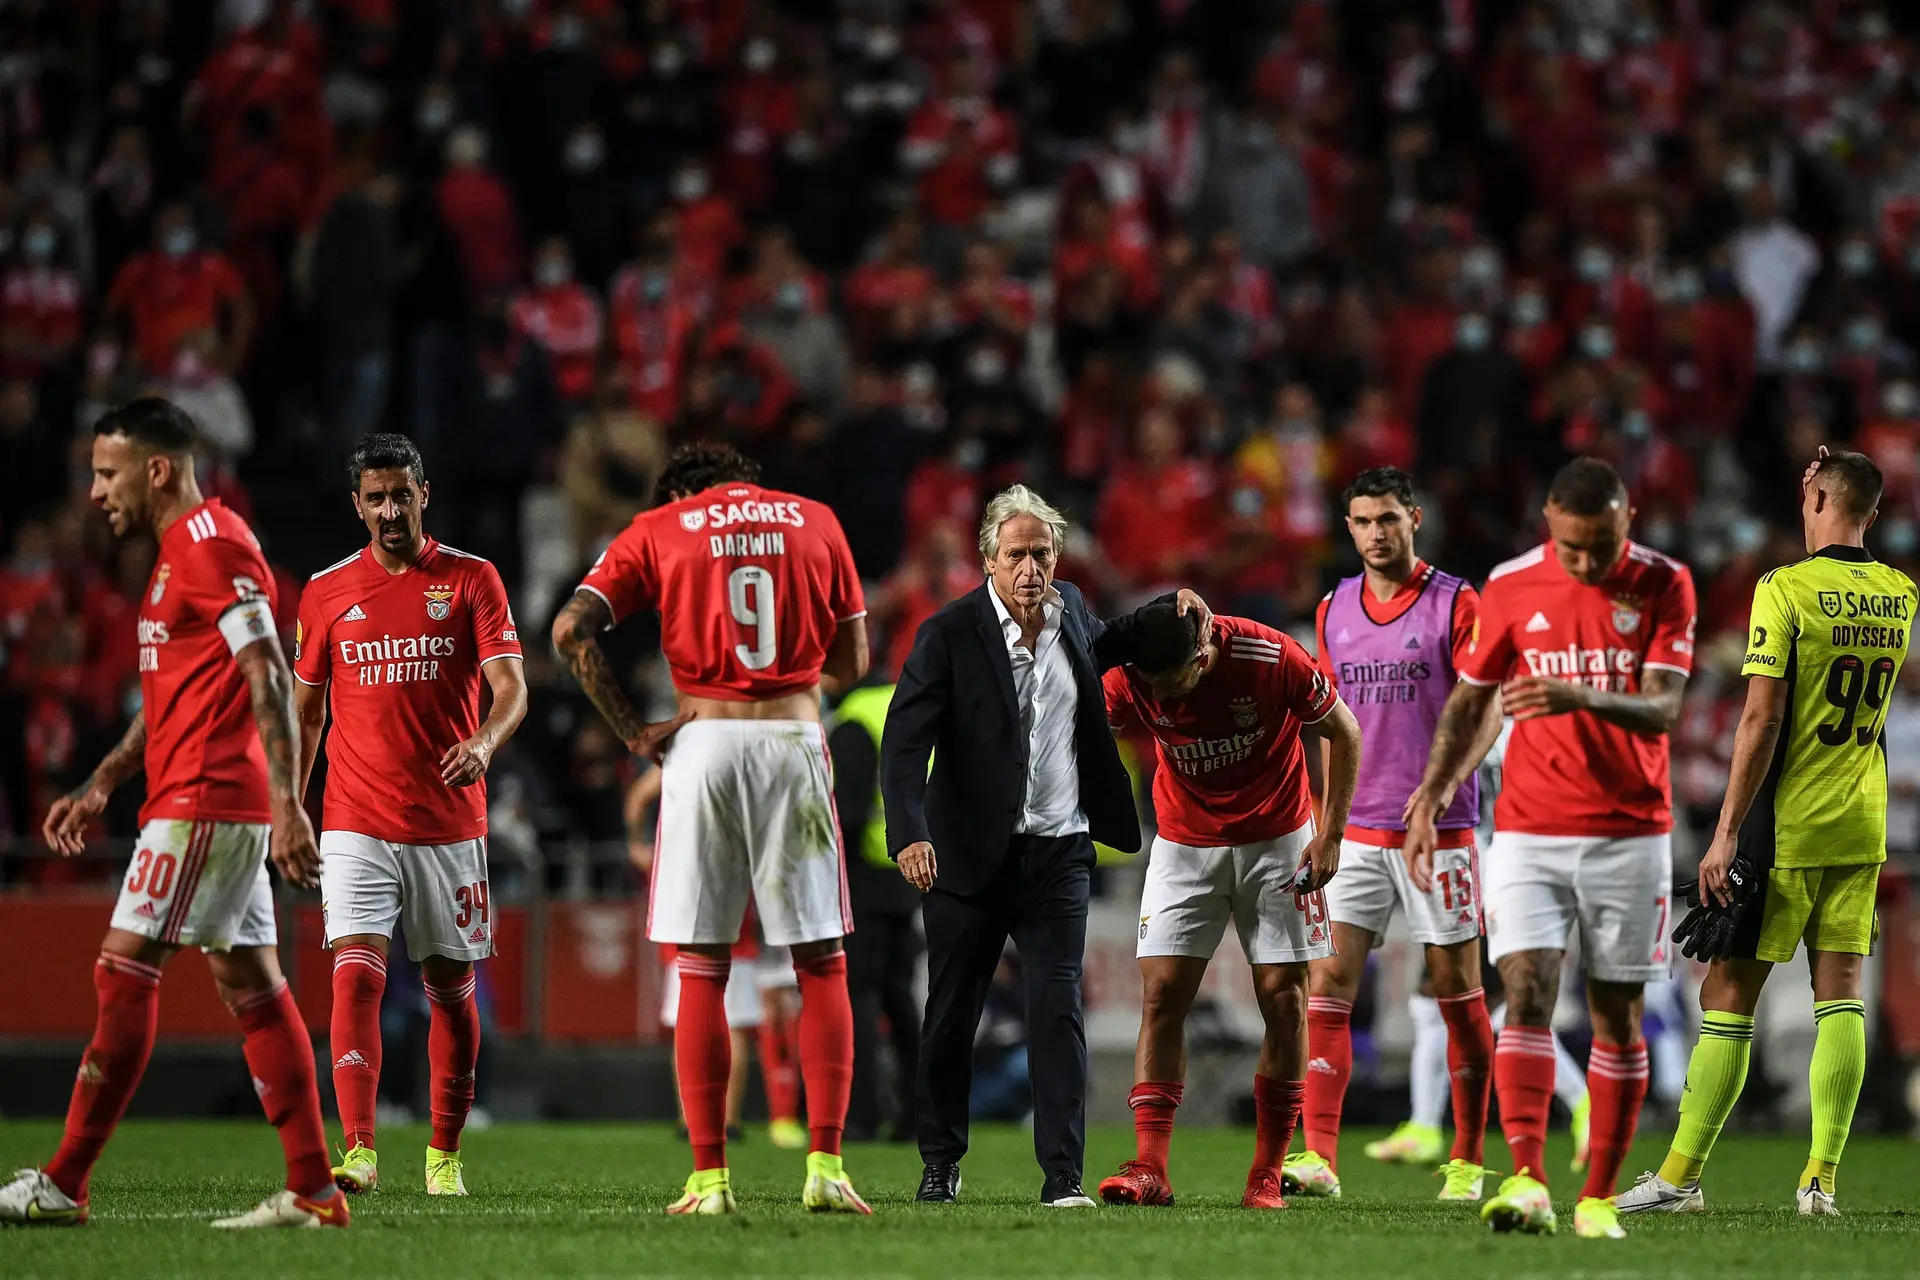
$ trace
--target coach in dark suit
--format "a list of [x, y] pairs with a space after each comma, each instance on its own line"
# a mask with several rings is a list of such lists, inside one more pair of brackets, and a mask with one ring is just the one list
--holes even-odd
[[[923, 892], [930, 985], [916, 1091], [917, 1138], [926, 1169], [917, 1199], [951, 1203], [960, 1190], [959, 1162], [966, 1151], [974, 1035], [1004, 943], [1010, 935], [1019, 950], [1026, 989], [1036, 1157], [1045, 1176], [1041, 1202], [1056, 1207], [1092, 1206], [1081, 1187], [1088, 1065], [1080, 980], [1095, 840], [1129, 852], [1140, 848], [1140, 834], [1130, 781], [1109, 730], [1100, 676], [1129, 657], [1132, 616], [1105, 623], [1093, 616], [1077, 588], [1051, 580], [1066, 527], [1062, 516], [1031, 491], [1018, 484], [994, 497], [983, 518], [979, 543], [989, 581], [935, 614], [921, 627], [890, 704], [882, 742], [882, 784], [889, 849], [905, 877]], [[1182, 608], [1206, 608], [1192, 593], [1181, 592]]]

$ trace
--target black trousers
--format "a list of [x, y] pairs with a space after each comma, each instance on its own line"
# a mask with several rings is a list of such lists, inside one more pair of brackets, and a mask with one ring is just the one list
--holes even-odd
[[929, 965], [929, 989], [916, 1100], [919, 1149], [926, 1164], [957, 1163], [967, 1151], [974, 1037], [1005, 941], [1011, 936], [1019, 952], [1026, 999], [1036, 1161], [1047, 1176], [1079, 1179], [1083, 1172], [1088, 1065], [1081, 986], [1093, 849], [1087, 834], [1056, 838], [1013, 836], [998, 882], [980, 893], [960, 896], [935, 887], [923, 901]]
[[[890, 1123], [901, 1136], [912, 1131], [912, 1093], [918, 1070], [922, 1011], [914, 989], [914, 978], [924, 946], [916, 914], [862, 913], [856, 909], [855, 930], [844, 940], [848, 961], [848, 982], [854, 1022], [854, 1066], [846, 1131], [858, 1140], [874, 1138], [883, 1122]], [[883, 1097], [880, 1020], [884, 1016], [897, 1067], [896, 1086]]]

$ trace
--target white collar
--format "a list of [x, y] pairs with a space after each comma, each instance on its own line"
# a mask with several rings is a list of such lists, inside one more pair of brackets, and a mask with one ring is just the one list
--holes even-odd
[[[1012, 627], [1009, 644], [1016, 643], [1021, 632], [1020, 626], [1000, 596], [989, 577], [986, 584], [990, 600], [1004, 634]], [[1043, 598], [1043, 626], [1052, 626], [1063, 611], [1063, 597], [1050, 583]]]

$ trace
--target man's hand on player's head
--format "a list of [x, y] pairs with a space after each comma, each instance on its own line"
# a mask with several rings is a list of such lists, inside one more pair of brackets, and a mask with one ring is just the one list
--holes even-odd
[[1303, 852], [1301, 866], [1306, 875], [1304, 884], [1296, 877], [1296, 892], [1309, 893], [1320, 891], [1336, 875], [1340, 858], [1340, 837], [1331, 831], [1324, 831], [1316, 834]]
[[1181, 588], [1176, 595], [1176, 608], [1179, 615], [1184, 617], [1191, 611], [1197, 611], [1199, 616], [1198, 634], [1203, 647], [1211, 635], [1213, 615], [1208, 605], [1198, 593], [1188, 588]]
[[108, 792], [90, 781], [55, 801], [49, 810], [43, 825], [43, 836], [47, 845], [64, 857], [75, 857], [85, 849], [86, 827], [105, 810], [109, 797]]
[[321, 860], [312, 826], [305, 809], [296, 800], [276, 803], [271, 827], [270, 857], [276, 867], [288, 882], [302, 888], [318, 887]]
[[1503, 685], [1501, 691], [1502, 704], [1506, 713], [1518, 720], [1524, 720], [1562, 714], [1584, 709], [1587, 705], [1589, 686], [1555, 678], [1529, 676], [1510, 680]]
[[903, 877], [919, 891], [925, 893], [930, 891], [937, 875], [937, 861], [933, 847], [929, 842], [921, 841], [910, 845], [900, 851], [897, 861]]
[[638, 735], [626, 744], [632, 752], [656, 764], [660, 763], [674, 736], [680, 728], [695, 718], [695, 712], [684, 711], [669, 720], [645, 724]]
[[440, 761], [442, 781], [451, 787], [462, 787], [470, 785], [484, 778], [489, 768], [494, 748], [477, 737], [460, 742], [449, 748]]

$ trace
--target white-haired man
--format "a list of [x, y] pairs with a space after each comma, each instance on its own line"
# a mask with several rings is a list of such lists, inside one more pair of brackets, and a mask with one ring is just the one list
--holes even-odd
[[[1026, 992], [1036, 1157], [1045, 1175], [1041, 1203], [1056, 1207], [1092, 1206], [1082, 1189], [1087, 1058], [1081, 999], [1081, 970], [1095, 840], [1132, 852], [1141, 842], [1131, 786], [1111, 736], [1100, 679], [1106, 670], [1131, 660], [1136, 615], [1102, 623], [1075, 587], [1052, 579], [1067, 525], [1060, 513], [1023, 485], [996, 494], [985, 510], [978, 541], [988, 581], [935, 614], [920, 628], [893, 695], [882, 739], [882, 782], [889, 851], [925, 900], [929, 988], [916, 1093], [917, 1138], [926, 1168], [917, 1199], [953, 1203], [960, 1190], [959, 1163], [966, 1150], [973, 1044], [985, 997], [1009, 935], [1019, 949]], [[1182, 590], [1178, 607], [1202, 611], [1202, 635], [1212, 624], [1200, 597]]]

